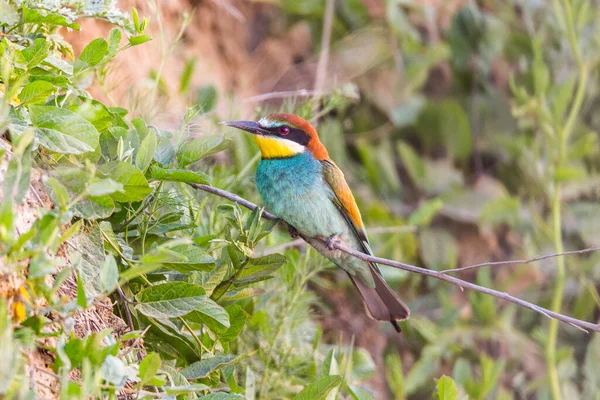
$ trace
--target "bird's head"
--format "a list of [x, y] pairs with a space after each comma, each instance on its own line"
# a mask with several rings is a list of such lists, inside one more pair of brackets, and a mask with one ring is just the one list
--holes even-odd
[[320, 160], [328, 159], [328, 155], [327, 151], [320, 141], [317, 133], [314, 127], [307, 121], [294, 114], [270, 114], [257, 122], [251, 121], [230, 121], [222, 122], [222, 124], [246, 131], [252, 133], [261, 153], [263, 159], [287, 158], [295, 156], [309, 150], [313, 157]]

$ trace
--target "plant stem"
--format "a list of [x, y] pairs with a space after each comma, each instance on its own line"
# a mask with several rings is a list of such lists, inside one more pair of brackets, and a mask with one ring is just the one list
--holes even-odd
[[178, 317], [178, 318], [182, 323], [195, 340], [197, 342], [201, 349], [202, 349], [206, 352], [207, 352], [211, 354], [213, 353], [204, 345], [191, 327], [183, 317]]
[[[546, 357], [548, 377], [550, 384], [552, 395], [555, 400], [562, 399], [556, 362], [556, 347], [558, 327], [558, 320], [552, 319], [549, 324], [549, 328], [548, 339], [546, 345]], [[553, 238], [555, 250], [558, 252], [563, 252], [564, 248], [562, 240], [562, 236], [561, 203], [560, 199], [561, 191], [560, 185], [557, 182], [552, 202]], [[561, 304], [563, 296], [565, 280], [565, 265], [564, 258], [557, 258], [557, 273], [555, 279], [556, 284], [550, 309], [556, 312], [560, 312]]]
[[[572, 105], [563, 128], [559, 133], [557, 155], [556, 153], [554, 173], [563, 166], [566, 160], [566, 152], [568, 144], [585, 96], [585, 88], [587, 80], [587, 68], [582, 59], [580, 53], [573, 19], [573, 15], [570, 0], [563, 0], [563, 6], [566, 18], [567, 30], [567, 35], [573, 55], [578, 68], [579, 78], [578, 86], [574, 97]], [[545, 351], [548, 377], [553, 399], [558, 400], [562, 399], [559, 377], [557, 367], [556, 352], [558, 328], [558, 323], [557, 319], [552, 319], [549, 324], [548, 338]], [[564, 252], [564, 246], [562, 238], [561, 199], [561, 183], [555, 179], [552, 203], [552, 217], [554, 250], [559, 253]], [[554, 292], [550, 309], [554, 312], [560, 313], [563, 298], [566, 275], [565, 258], [558, 258]]]

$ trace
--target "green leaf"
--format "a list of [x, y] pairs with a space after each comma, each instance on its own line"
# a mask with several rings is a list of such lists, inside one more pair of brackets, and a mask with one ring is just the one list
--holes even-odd
[[27, 62], [27, 68], [31, 69], [35, 67], [45, 60], [49, 53], [50, 44], [46, 39], [42, 38], [38, 38], [28, 47], [22, 50], [22, 54]]
[[110, 31], [108, 41], [108, 54], [110, 57], [114, 57], [118, 52], [120, 47], [120, 43], [122, 38], [122, 34], [119, 28], [114, 28]]
[[159, 355], [155, 353], [150, 353], [139, 363], [139, 376], [141, 380], [139, 383], [140, 387], [148, 382], [156, 375], [159, 370], [161, 363], [161, 359]]
[[444, 376], [437, 380], [436, 388], [437, 386], [437, 395], [438, 399], [443, 400], [457, 400], [457, 390], [456, 385], [453, 380], [449, 377], [444, 375]]
[[236, 278], [236, 284], [252, 282], [265, 276], [267, 276], [279, 269], [284, 264], [287, 262], [287, 258], [280, 254], [272, 254], [269, 255], [249, 260], [248, 264]]
[[209, 298], [206, 298], [195, 310], [188, 314], [185, 318], [190, 321], [201, 323], [205, 325], [214, 332], [218, 333], [226, 331], [231, 325], [229, 319], [229, 315], [225, 309]]
[[327, 354], [323, 362], [322, 370], [321, 372], [321, 376], [338, 375], [339, 373], [339, 366], [335, 354], [335, 349], [331, 349]]
[[76, 107], [71, 110], [76, 112], [84, 118], [95, 126], [98, 132], [102, 132], [111, 127], [113, 123], [111, 115], [106, 106], [95, 100], [87, 101]]
[[[134, 127], [137, 131], [140, 137], [140, 138], [144, 139], [149, 133], [149, 129], [146, 124], [146, 123], [143, 118], [138, 117], [133, 119], [132, 118], [131, 122]], [[156, 138], [156, 132], [153, 131]]]
[[115, 192], [110, 195], [116, 202], [133, 202], [142, 200], [148, 196], [152, 191], [146, 179], [140, 170], [128, 163], [120, 161], [113, 161], [102, 165], [97, 169], [106, 176], [122, 184], [124, 191], [123, 193]]
[[50, 106], [30, 106], [29, 111], [32, 123], [36, 130], [36, 136], [40, 144], [50, 150], [57, 153], [80, 154], [94, 150], [99, 145], [99, 134], [95, 127], [89, 122], [79, 115], [69, 110]]
[[431, 148], [444, 144], [452, 158], [460, 160], [464, 160], [470, 156], [472, 151], [472, 143], [470, 123], [464, 110], [458, 101], [454, 100], [445, 100], [441, 102], [425, 106], [417, 121], [416, 128], [420, 132], [420, 136], [428, 147]]
[[153, 164], [150, 171], [150, 179], [154, 180], [167, 181], [171, 181], [189, 183], [206, 184], [210, 185], [210, 177], [202, 172], [197, 171], [193, 171], [182, 169], [164, 169]]
[[421, 158], [408, 144], [402, 142], [398, 142], [397, 147], [400, 158], [410, 177], [414, 183], [418, 185], [420, 181], [424, 180], [426, 174], [424, 161]]
[[47, 64], [68, 75], [73, 75], [73, 64], [62, 59], [54, 56], [50, 54], [43, 60], [45, 65]]
[[212, 110], [216, 104], [217, 100], [217, 91], [214, 86], [210, 85], [206, 85], [199, 88], [196, 94], [196, 104], [199, 106], [202, 113], [206, 113]]
[[87, 191], [90, 196], [102, 196], [114, 193], [115, 192], [124, 192], [124, 188], [122, 184], [111, 179], [105, 179], [90, 183], [87, 188]]
[[188, 379], [197, 379], [207, 377], [212, 372], [222, 367], [236, 363], [245, 358], [245, 355], [240, 356], [220, 354], [216, 354], [213, 358], [207, 358], [200, 361], [196, 362], [181, 370], [182, 375]]
[[438, 346], [434, 346], [430, 345], [425, 347], [419, 358], [411, 367], [404, 379], [405, 384], [404, 389], [405, 395], [408, 396], [414, 393], [423, 386], [431, 381], [431, 379], [437, 372], [442, 355], [445, 348]]
[[504, 196], [497, 199], [490, 199], [481, 209], [479, 217], [479, 222], [483, 225], [487, 224], [492, 225], [508, 224], [515, 227], [519, 220], [520, 206], [519, 197]]
[[54, 85], [49, 82], [42, 80], [37, 80], [28, 84], [24, 87], [19, 95], [19, 99], [21, 103], [34, 104], [38, 104], [45, 103], [50, 95], [54, 90]]
[[104, 260], [105, 260], [104, 243], [100, 236], [100, 230], [96, 226], [84, 234], [80, 234], [71, 239], [72, 246], [68, 246], [69, 258], [77, 270], [82, 283], [85, 291], [91, 297], [95, 297], [103, 293], [102, 281], [100, 276]]
[[87, 301], [84, 286], [83, 281], [80, 275], [79, 271], [77, 271], [77, 294], [76, 298], [77, 304], [78, 305], [84, 309], [87, 308]]
[[182, 273], [188, 273], [194, 271], [211, 271], [214, 267], [216, 260], [211, 256], [201, 247], [192, 245], [181, 245], [169, 248], [167, 254], [168, 258], [163, 261], [165, 267], [176, 270]]
[[188, 91], [193, 73], [195, 68], [196, 58], [189, 58], [186, 62], [182, 73], [180, 79], [179, 92], [180, 94]]
[[580, 180], [587, 176], [586, 170], [584, 166], [561, 166], [554, 171], [554, 180], [558, 183]]
[[128, 39], [131, 46], [134, 46], [139, 45], [152, 40], [152, 37], [148, 35], [144, 34], [141, 35], [131, 36]]
[[341, 376], [337, 375], [332, 375], [319, 379], [312, 383], [307, 386], [300, 392], [294, 397], [294, 400], [324, 400], [330, 392], [338, 387], [342, 382]]
[[69, 196], [66, 188], [63, 184], [53, 177], [48, 177], [44, 183], [52, 189], [48, 191], [51, 197], [55, 204], [59, 206], [62, 210], [66, 210], [66, 207], [69, 202]]
[[40, 9], [31, 9], [27, 7], [23, 6], [23, 23], [28, 23], [45, 24], [52, 25], [63, 26], [71, 28], [75, 30], [80, 30], [79, 24], [70, 21], [64, 16]]
[[88, 44], [83, 50], [78, 60], [78, 61], [84, 65], [80, 68], [87, 67], [93, 67], [99, 64], [108, 53], [108, 42], [102, 38], [97, 38]]
[[184, 282], [171, 282], [152, 286], [142, 290], [135, 296], [138, 303], [136, 307], [140, 312], [147, 316], [157, 318], [172, 318], [185, 315], [206, 303], [207, 298], [204, 290], [201, 286], [191, 284]]
[[169, 139], [165, 137], [161, 137], [159, 140], [158, 145], [156, 152], [154, 156], [154, 160], [163, 166], [166, 166], [172, 163], [175, 157], [175, 150]]
[[[112, 214], [114, 207], [114, 201], [108, 196], [89, 196], [81, 200], [72, 208], [76, 216], [88, 219], [105, 218]], [[92, 178], [87, 172], [79, 168], [61, 167], [53, 171], [53, 175], [60, 183], [66, 187], [72, 199], [77, 197], [83, 193]], [[57, 196], [56, 188], [49, 194], [58, 205], [61, 201]]]
[[400, 356], [396, 353], [389, 353], [385, 358], [385, 367], [387, 382], [393, 394], [395, 399], [401, 399], [405, 398], [404, 387], [404, 376], [402, 368], [402, 364]]
[[156, 152], [158, 142], [155, 131], [151, 131], [146, 134], [140, 145], [139, 149], [136, 155], [135, 164], [137, 168], [144, 173], [152, 161]]
[[367, 380], [373, 375], [376, 370], [376, 366], [374, 361], [370, 353], [366, 350], [362, 348], [358, 347], [352, 353], [352, 375], [360, 380]]
[[408, 225], [417, 226], [425, 226], [430, 224], [433, 218], [438, 211], [443, 207], [443, 203], [441, 199], [437, 198], [423, 202], [416, 211], [411, 214], [408, 221]]
[[248, 315], [239, 305], [234, 305], [226, 307], [226, 309], [229, 315], [230, 327], [225, 333], [221, 334], [219, 338], [221, 342], [228, 342], [233, 340], [239, 336], [245, 325]]
[[103, 290], [108, 293], [112, 292], [116, 287], [118, 285], [119, 273], [115, 258], [111, 255], [107, 253], [101, 267], [99, 275], [100, 280], [102, 284]]
[[139, 32], [140, 25], [139, 22], [139, 15], [137, 9], [134, 7], [132, 7], [132, 20], [136, 32]]
[[[261, 295], [265, 293], [264, 289], [256, 288], [245, 288], [238, 291], [230, 291], [226, 293], [223, 297], [223, 301], [236, 301], [246, 299], [252, 297]], [[214, 292], [213, 295], [214, 297]]]
[[184, 167], [203, 158], [228, 148], [232, 142], [231, 140], [222, 136], [209, 136], [207, 137], [197, 138], [182, 144], [177, 154], [177, 159], [180, 167]]
[[112, 355], [108, 355], [103, 362], [101, 371], [102, 373], [102, 378], [111, 383], [117, 386], [121, 386], [124, 385], [128, 377], [125, 365], [120, 359]]

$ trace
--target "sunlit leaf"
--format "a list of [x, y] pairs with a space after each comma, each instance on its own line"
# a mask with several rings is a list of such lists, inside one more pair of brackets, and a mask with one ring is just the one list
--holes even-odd
[[147, 316], [157, 318], [171, 318], [185, 315], [206, 303], [208, 299], [205, 295], [204, 289], [200, 286], [182, 282], [171, 282], [152, 286], [142, 290], [135, 296], [138, 303], [135, 308]]
[[93, 125], [79, 115], [69, 110], [52, 106], [30, 106], [29, 111], [33, 126], [36, 128], [36, 137], [41, 145], [54, 152], [61, 153], [79, 154], [92, 151], [98, 146], [99, 133]]
[[203, 158], [221, 151], [229, 147], [232, 142], [231, 140], [222, 136], [206, 136], [208, 137], [197, 138], [182, 144], [177, 153], [177, 159], [180, 167], [184, 167]]
[[124, 192], [114, 192], [110, 195], [116, 202], [132, 202], [142, 200], [153, 191], [152, 190], [142, 172], [129, 163], [118, 161], [113, 161], [101, 165], [101, 166], [97, 169], [107, 177], [123, 185]]
[[239, 356], [222, 354], [218, 354], [211, 358], [206, 358], [190, 365], [180, 371], [187, 379], [197, 379], [206, 377], [212, 372], [227, 365], [231, 365], [247, 357], [243, 355]]
[[323, 400], [327, 397], [330, 392], [336, 388], [341, 384], [342, 380], [341, 376], [337, 375], [330, 375], [317, 380], [314, 382], [308, 385], [300, 392], [294, 397], [294, 400]]

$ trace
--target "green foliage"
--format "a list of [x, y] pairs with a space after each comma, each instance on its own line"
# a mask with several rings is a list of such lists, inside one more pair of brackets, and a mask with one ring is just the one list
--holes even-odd
[[[242, 398], [243, 391], [237, 369], [251, 358], [259, 346], [244, 352], [238, 340], [253, 317], [259, 314], [252, 298], [264, 292], [259, 283], [277, 277], [288, 258], [280, 254], [260, 255], [256, 247], [274, 228], [274, 223], [261, 220], [261, 210], [243, 211], [236, 205], [213, 203], [208, 212], [207, 200], [193, 191], [186, 183], [211, 184], [209, 164], [200, 161], [230, 146], [231, 140], [222, 136], [183, 137], [175, 147], [170, 140], [173, 134], [150, 128], [142, 118], [128, 119], [126, 109], [109, 107], [90, 97], [86, 90], [92, 79], [104, 80], [107, 64], [122, 50], [150, 39], [144, 32], [148, 19], [141, 20], [134, 8], [131, 22], [116, 10], [98, 8], [92, 16], [79, 9], [41, 9], [28, 2], [0, 3], [10, 14], [3, 13], [3, 23], [12, 33], [2, 38], [0, 125], [10, 143], [11, 151], [4, 181], [0, 225], [2, 263], [23, 282], [12, 301], [14, 312], [9, 314], [6, 300], [0, 301], [0, 352], [3, 356], [0, 393], [12, 398], [30, 390], [20, 349], [45, 349], [51, 357], [60, 395], [65, 398], [113, 397], [122, 392], [144, 396], [157, 390], [162, 397], [222, 399]], [[99, 37], [87, 45], [73, 62], [66, 59], [73, 51], [65, 41], [56, 42], [59, 25], [79, 30], [78, 16], [107, 17], [127, 32], [129, 46], [121, 47], [122, 31], [114, 28], [106, 39]], [[125, 334], [109, 329], [79, 337], [73, 333], [73, 321], [110, 294], [119, 301], [116, 309], [132, 330]], [[17, 230], [15, 209], [29, 192], [33, 165], [49, 170], [43, 183], [56, 207], [44, 211], [26, 231]], [[198, 97], [207, 112], [215, 105], [214, 89], [201, 88]], [[319, 393], [325, 390], [314, 376], [305, 375], [296, 393], [306, 387]], [[52, 313], [60, 322], [50, 335], [46, 332]], [[192, 64], [182, 82], [182, 93], [189, 88]], [[59, 295], [68, 282], [73, 282], [72, 296]], [[308, 311], [308, 303], [291, 303], [289, 307]], [[304, 281], [293, 289], [299, 295], [308, 281]], [[56, 339], [51, 345], [42, 344], [48, 334]], [[75, 369], [81, 372], [80, 380], [69, 378]], [[137, 341], [144, 339], [145, 357]], [[57, 255], [66, 251], [68, 264]], [[199, 112], [189, 112], [187, 123]], [[246, 385], [249, 394], [253, 389], [249, 380]], [[232, 391], [210, 393], [213, 389]]]

